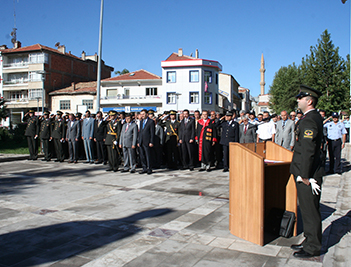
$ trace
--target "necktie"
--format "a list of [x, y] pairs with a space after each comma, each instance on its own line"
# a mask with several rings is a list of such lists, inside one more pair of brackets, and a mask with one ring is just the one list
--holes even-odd
[[246, 125], [244, 130], [244, 134], [246, 134], [247, 130], [247, 125]]
[[147, 120], [146, 119], [143, 121], [143, 125], [142, 129], [144, 129], [145, 125]]
[[285, 121], [283, 121], [282, 128], [283, 130], [285, 127]]
[[126, 127], [125, 133], [126, 132], [127, 132], [129, 126], [129, 122]]

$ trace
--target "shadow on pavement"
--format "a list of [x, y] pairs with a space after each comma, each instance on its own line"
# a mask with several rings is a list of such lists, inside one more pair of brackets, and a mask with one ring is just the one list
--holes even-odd
[[[145, 218], [158, 217], [173, 212], [173, 209], [154, 209], [141, 212], [124, 218], [113, 220], [91, 221], [75, 221], [41, 227], [13, 232], [0, 235], [0, 266], [30, 266], [57, 261], [83, 254], [87, 255], [93, 250], [104, 247], [104, 254], [115, 249], [123, 244], [122, 240], [133, 235], [143, 230], [134, 223]], [[106, 246], [109, 244], [121, 240], [114, 246]], [[91, 260], [85, 258], [87, 262]]]

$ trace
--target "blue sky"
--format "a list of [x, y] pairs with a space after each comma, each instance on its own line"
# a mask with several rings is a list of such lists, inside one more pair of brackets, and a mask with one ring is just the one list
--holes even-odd
[[[350, 0], [344, 4], [339, 0], [222, 0], [215, 1], [201, 0], [136, 0], [127, 1], [105, 0], [104, 13], [103, 46], [102, 59], [116, 70], [126, 68], [130, 71], [144, 69], [161, 76], [161, 61], [166, 59], [172, 52], [177, 52], [179, 48], [183, 48], [184, 54], [189, 55], [199, 48], [200, 58], [216, 60], [222, 64], [224, 73], [232, 74], [242, 87], [250, 88], [252, 96], [257, 96], [260, 91], [260, 59], [263, 52], [266, 63], [266, 93], [272, 83], [275, 74], [281, 66], [286, 66], [294, 62], [299, 64], [304, 56], [309, 53], [310, 46], [317, 44], [317, 40], [325, 29], [329, 31], [334, 44], [339, 47], [339, 53], [344, 59], [350, 52]], [[83, 49], [89, 56], [98, 51], [100, 0], [15, 0], [18, 40], [25, 46], [39, 43], [53, 48], [56, 42], [66, 45], [66, 49], [79, 57]], [[14, 24], [13, 10], [14, 6], [13, 0], [0, 0], [1, 11], [0, 22], [0, 43], [12, 47], [10, 34]]]

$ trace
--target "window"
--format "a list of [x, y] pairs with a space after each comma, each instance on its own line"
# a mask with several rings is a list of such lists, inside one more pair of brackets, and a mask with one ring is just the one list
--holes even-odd
[[130, 94], [130, 88], [124, 88], [124, 98], [127, 98], [125, 99], [129, 98]]
[[28, 83], [28, 73], [12, 73], [8, 75], [8, 79], [4, 82], [7, 84], [17, 84]]
[[146, 96], [157, 95], [157, 88], [146, 88]]
[[82, 106], [83, 105], [87, 106], [87, 109], [93, 109], [93, 100], [84, 100], [83, 98], [82, 102]]
[[198, 104], [199, 102], [199, 92], [190, 92], [189, 95], [189, 103], [192, 104]]
[[34, 53], [29, 55], [29, 62], [32, 64], [44, 63], [48, 64], [49, 60], [48, 59], [48, 54], [44, 53]]
[[205, 92], [204, 95], [204, 103], [206, 104], [210, 104], [211, 106], [212, 102], [212, 93], [210, 92]]
[[216, 78], [216, 79], [215, 83], [218, 84], [218, 74], [217, 72], [215, 76]]
[[176, 72], [174, 71], [170, 71], [168, 72], [167, 73], [167, 83], [175, 83], [176, 81]]
[[167, 104], [176, 104], [176, 94], [174, 93], [167, 93]]
[[199, 82], [199, 71], [195, 70], [197, 71], [190, 71], [189, 74], [190, 78], [189, 76], [189, 81], [192, 82]]
[[215, 104], [218, 105], [219, 101], [218, 94], [216, 94], [215, 100]]
[[18, 57], [8, 58], [7, 63], [8, 64], [4, 64], [4, 67], [19, 67], [28, 65], [28, 56], [26, 57]]
[[41, 76], [43, 76], [39, 73], [35, 72], [30, 72], [29, 79], [31, 82], [34, 81], [41, 81]]
[[28, 96], [26, 91], [12, 91], [8, 92], [4, 92], [5, 96], [5, 98], [11, 102], [22, 102], [28, 100], [27, 98]]
[[33, 99], [42, 98], [42, 96], [43, 90], [41, 89], [30, 89], [29, 92], [29, 99]]
[[204, 81], [210, 83], [212, 83], [212, 71], [205, 71], [204, 74]]
[[70, 100], [60, 100], [60, 109], [63, 110], [69, 110], [71, 105], [70, 104]]
[[117, 89], [108, 89], [107, 88], [106, 93], [107, 98], [116, 98], [117, 96]]

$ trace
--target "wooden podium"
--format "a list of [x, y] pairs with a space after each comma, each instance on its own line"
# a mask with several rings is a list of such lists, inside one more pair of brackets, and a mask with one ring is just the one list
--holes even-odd
[[[229, 228], [231, 233], [238, 237], [262, 246], [265, 242], [264, 235], [264, 222], [269, 213], [272, 208], [277, 208], [294, 212], [297, 217], [297, 194], [294, 179], [289, 170], [292, 159], [292, 152], [272, 142], [267, 142], [263, 143], [250, 143], [246, 144], [230, 143], [230, 172], [229, 205]], [[295, 224], [294, 235], [296, 235], [296, 222]]]

